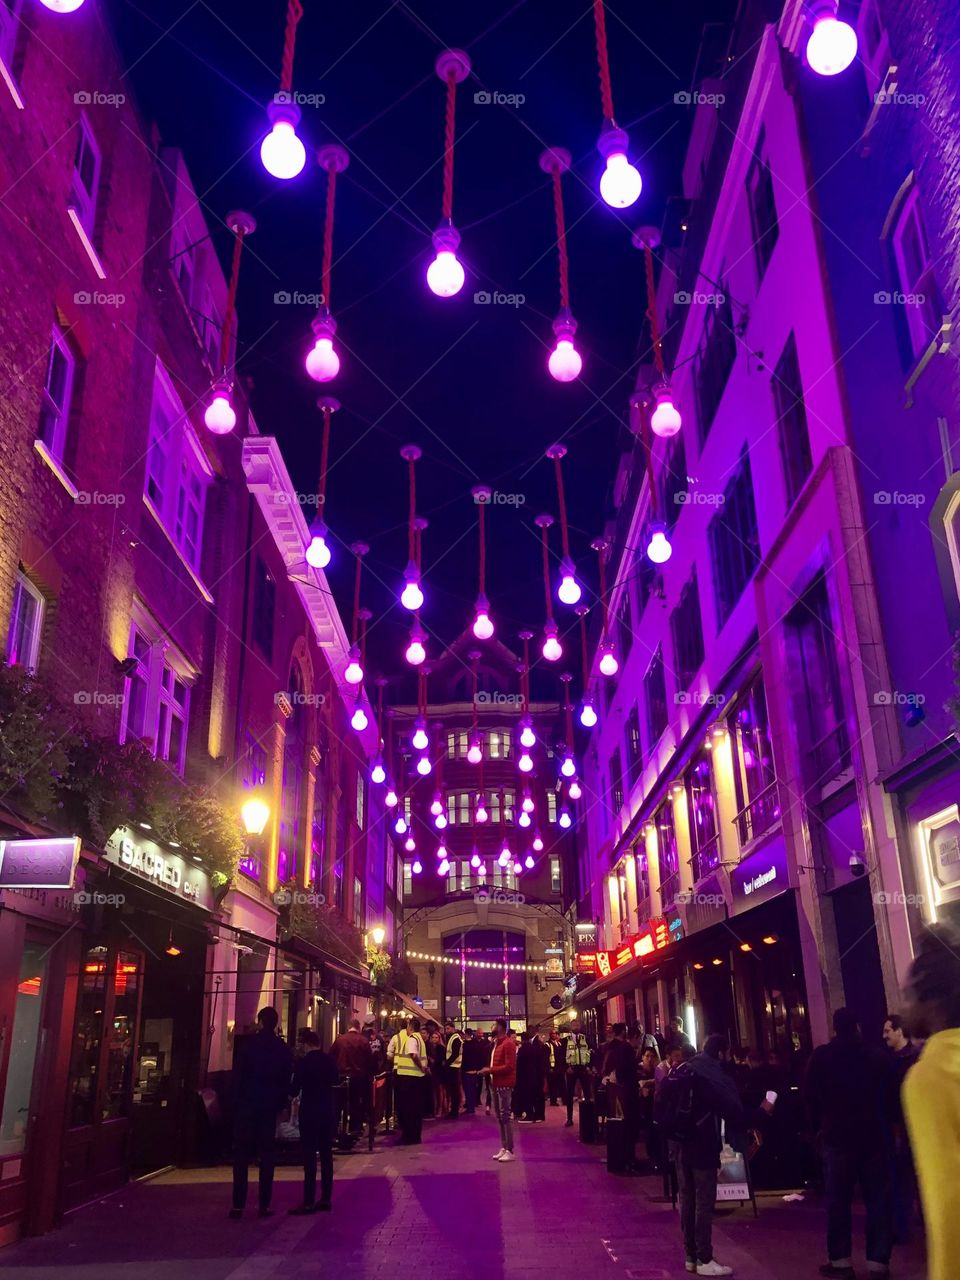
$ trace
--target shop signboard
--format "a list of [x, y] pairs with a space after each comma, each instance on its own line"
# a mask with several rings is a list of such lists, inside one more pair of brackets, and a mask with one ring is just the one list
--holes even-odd
[[586, 952], [577, 951], [575, 958], [575, 972], [584, 974], [595, 975], [597, 971], [596, 954], [594, 951]]
[[207, 910], [214, 909], [214, 896], [209, 875], [205, 870], [153, 841], [137, 836], [128, 828], [118, 828], [105, 847], [104, 855], [107, 860], [138, 879], [142, 879], [166, 891], [178, 899], [191, 902]]
[[739, 914], [773, 898], [789, 888], [785, 841], [781, 837], [772, 841], [761, 849], [745, 858], [730, 874], [733, 915]]
[[73, 889], [81, 845], [80, 836], [73, 837], [0, 840], [0, 889]]

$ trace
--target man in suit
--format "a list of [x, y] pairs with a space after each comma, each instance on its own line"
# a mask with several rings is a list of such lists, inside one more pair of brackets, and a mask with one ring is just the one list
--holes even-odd
[[289, 1047], [277, 1034], [279, 1015], [274, 1007], [264, 1007], [258, 1014], [258, 1030], [255, 1035], [238, 1038], [235, 1047], [232, 1078], [233, 1090], [235, 1152], [233, 1170], [233, 1198], [229, 1218], [240, 1219], [246, 1204], [249, 1162], [259, 1156], [258, 1192], [260, 1217], [269, 1217], [275, 1164], [275, 1137], [278, 1114], [287, 1105], [293, 1062]]
[[[333, 1180], [333, 1140], [335, 1121], [334, 1089], [338, 1081], [338, 1069], [333, 1057], [321, 1050], [319, 1037], [313, 1029], [303, 1028], [298, 1037], [301, 1054], [295, 1065], [290, 1090], [292, 1096], [299, 1096], [299, 1131], [304, 1173], [303, 1204], [289, 1210], [292, 1215], [304, 1215], [330, 1210]], [[320, 1199], [316, 1199], [318, 1152], [321, 1178]]]

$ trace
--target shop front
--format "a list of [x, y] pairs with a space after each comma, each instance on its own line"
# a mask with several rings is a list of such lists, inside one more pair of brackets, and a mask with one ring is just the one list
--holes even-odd
[[90, 878], [82, 909], [82, 943], [78, 967], [76, 1013], [69, 1070], [60, 1208], [65, 1212], [123, 1184], [128, 1178], [187, 1161], [194, 1155], [199, 1113], [199, 1093], [205, 1062], [205, 976], [215, 900], [208, 874], [200, 866], [148, 837], [122, 828], [111, 838], [98, 869]]
[[86, 874], [78, 863], [80, 844], [78, 837], [9, 839], [0, 841], [0, 1025], [4, 1030], [0, 1044], [0, 1245], [11, 1243], [23, 1234], [39, 1234], [55, 1226], [57, 1183], [72, 1024], [80, 949], [79, 921]]

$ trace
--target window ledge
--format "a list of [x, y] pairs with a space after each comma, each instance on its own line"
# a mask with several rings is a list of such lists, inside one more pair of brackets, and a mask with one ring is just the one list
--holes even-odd
[[920, 356], [905, 384], [905, 409], [913, 408], [914, 402], [914, 390], [920, 378], [933, 358], [938, 354], [944, 354], [949, 350], [952, 344], [952, 322], [949, 316], [944, 316], [938, 332]]
[[81, 221], [78, 211], [74, 205], [68, 205], [67, 212], [86, 253], [98, 277], [103, 281], [108, 277], [99, 255]]
[[19, 89], [11, 71], [1, 59], [0, 62], [0, 76], [5, 84], [17, 109], [21, 111], [24, 110], [24, 102], [20, 94]]
[[61, 462], [55, 457], [44, 442], [37, 437], [34, 441], [34, 449], [45, 464], [53, 473], [73, 500], [77, 500], [79, 490], [69, 477]]
[[193, 568], [178, 545], [165, 524], [160, 514], [148, 496], [144, 493], [143, 498], [144, 505], [156, 522], [179, 560], [190, 577], [199, 593], [208, 604], [214, 604], [214, 597]]

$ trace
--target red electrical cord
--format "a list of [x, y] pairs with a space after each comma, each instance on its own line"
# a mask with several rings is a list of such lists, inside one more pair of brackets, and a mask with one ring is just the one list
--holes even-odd
[[485, 546], [485, 514], [486, 504], [482, 502], [479, 505], [479, 592], [481, 596], [485, 595], [486, 553]]
[[562, 175], [560, 164], [555, 164], [553, 171], [553, 187], [559, 267], [560, 304], [562, 309], [569, 309], [570, 302], [569, 279], [569, 263], [566, 234], [561, 179]]
[[[323, 419], [323, 424], [321, 454], [321, 462], [318, 487], [318, 508], [325, 508], [326, 486], [329, 456], [330, 429], [331, 423], [331, 407], [329, 403], [324, 403], [321, 407]], [[318, 512], [318, 514], [325, 515], [325, 509]]]
[[416, 498], [415, 467], [415, 457], [411, 454], [408, 458], [409, 500], [408, 550], [408, 560], [417, 562], [417, 542], [415, 526]]
[[221, 339], [220, 363], [222, 368], [226, 370], [229, 351], [230, 336], [235, 316], [240, 262], [245, 232], [245, 228], [239, 224], [236, 229], [229, 286]]
[[612, 124], [615, 123], [605, 17], [605, 13], [603, 0], [594, 0], [594, 12], [598, 65], [604, 118]]
[[292, 90], [293, 76], [293, 65], [297, 27], [303, 15], [303, 9], [300, 0], [289, 0], [285, 30], [280, 85], [280, 92], [288, 93]]
[[551, 591], [550, 592], [549, 569], [548, 524], [544, 523], [541, 525], [542, 541], [542, 551], [544, 583], [547, 621], [553, 622]]
[[655, 362], [661, 381], [666, 379], [662, 349], [662, 345], [656, 312], [656, 298], [653, 255], [651, 246], [648, 243], [644, 245], [648, 299], [647, 316], [650, 326], [651, 340]]
[[334, 216], [337, 168], [333, 163], [327, 166], [328, 177], [323, 248], [323, 258], [321, 284], [323, 305], [329, 310], [331, 303], [331, 278], [333, 247]]
[[447, 75], [447, 99], [446, 103], [442, 214], [444, 220], [452, 221], [454, 149], [457, 76], [455, 69], [451, 67]]
[[561, 463], [562, 458], [567, 450], [561, 446], [555, 446], [556, 452], [551, 453], [554, 461], [558, 494], [563, 554], [565, 558], [569, 559], [570, 555], [565, 494]]

